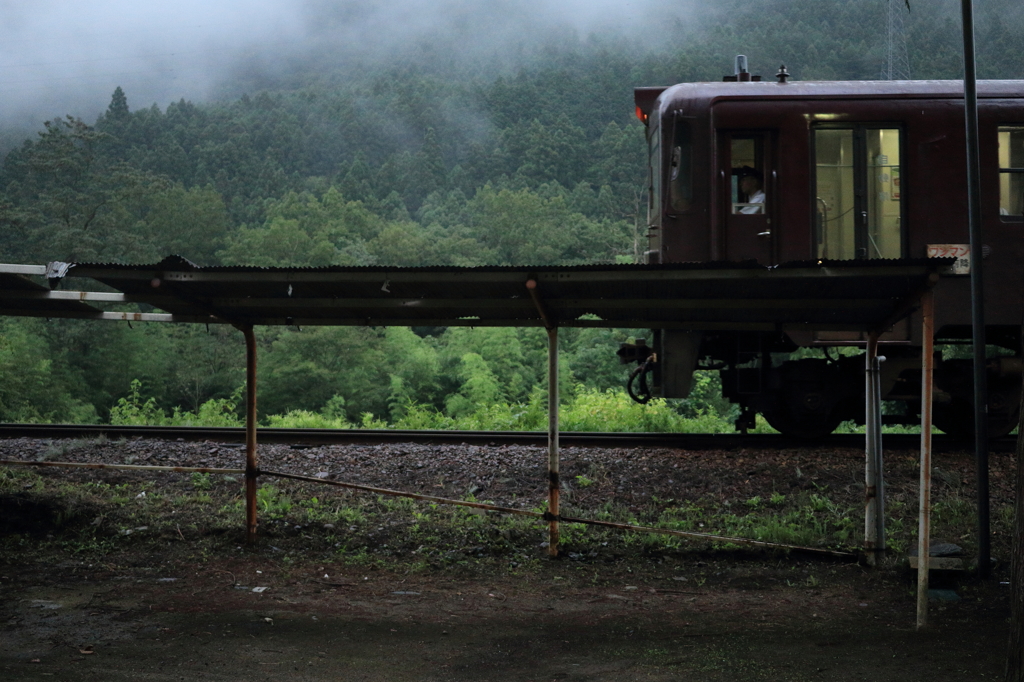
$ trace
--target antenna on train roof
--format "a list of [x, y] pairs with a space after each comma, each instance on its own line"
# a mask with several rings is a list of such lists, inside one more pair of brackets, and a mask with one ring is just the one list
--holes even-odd
[[734, 75], [722, 77], [724, 82], [756, 82], [761, 81], [761, 75], [751, 75], [748, 70], [747, 65], [747, 57], [744, 55], [737, 55], [735, 59]]

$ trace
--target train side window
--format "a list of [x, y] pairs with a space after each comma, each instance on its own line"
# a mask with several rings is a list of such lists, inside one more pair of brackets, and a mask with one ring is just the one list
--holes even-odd
[[865, 130], [865, 147], [867, 174], [866, 202], [868, 212], [866, 230], [867, 258], [878, 258], [899, 259], [902, 254], [901, 216], [902, 183], [900, 159], [900, 130], [883, 128]]
[[814, 230], [818, 258], [839, 260], [854, 259], [856, 252], [855, 247], [854, 176], [853, 129], [820, 129], [815, 131], [816, 174], [815, 221]]
[[902, 184], [900, 158], [900, 129], [864, 126], [816, 128], [814, 132], [815, 166], [814, 238], [818, 258], [844, 260], [867, 258], [899, 259], [902, 254]]
[[680, 213], [689, 211], [692, 205], [692, 150], [691, 127], [690, 123], [679, 117], [675, 119], [669, 170], [669, 193], [670, 211], [674, 213]]
[[1024, 220], [1024, 127], [1002, 127], [998, 130], [1000, 199], [999, 210], [1001, 219], [1007, 222]]

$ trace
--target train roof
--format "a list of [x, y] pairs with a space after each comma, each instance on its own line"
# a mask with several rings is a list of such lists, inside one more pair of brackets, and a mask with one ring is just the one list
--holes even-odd
[[[635, 88], [634, 93], [638, 111], [649, 117], [659, 98], [663, 106], [671, 107], [672, 102], [702, 100], [711, 103], [722, 100], [757, 99], [964, 99], [963, 80], [922, 80], [918, 81], [791, 81], [784, 83], [773, 81], [739, 82], [710, 82], [684, 83], [668, 86]], [[978, 98], [985, 99], [1024, 98], [1024, 80], [982, 80], [977, 83]]]

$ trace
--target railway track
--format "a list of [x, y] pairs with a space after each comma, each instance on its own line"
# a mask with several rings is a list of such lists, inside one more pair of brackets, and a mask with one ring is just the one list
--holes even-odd
[[[260, 428], [257, 435], [258, 443], [303, 446], [394, 443], [498, 445], [528, 445], [542, 447], [547, 444], [547, 434], [542, 432], [474, 431], [327, 429], [302, 429]], [[695, 450], [723, 450], [747, 448], [770, 449], [820, 447], [864, 447], [864, 436], [859, 434], [835, 434], [813, 441], [795, 439], [778, 434], [706, 434], [650, 433], [561, 432], [559, 438], [560, 445], [568, 447], [662, 447]], [[0, 424], [0, 438], [66, 439], [81, 438], [140, 439], [180, 441], [208, 441], [224, 443], [245, 443], [245, 429], [240, 427], [190, 427], [78, 425]], [[912, 434], [884, 434], [882, 447], [892, 450], [912, 450], [920, 448], [920, 436]], [[937, 434], [933, 439], [933, 449], [940, 451], [970, 451], [974, 448], [970, 442]], [[992, 452], [1013, 452], [1015, 444], [1015, 436], [992, 441], [990, 448]]]

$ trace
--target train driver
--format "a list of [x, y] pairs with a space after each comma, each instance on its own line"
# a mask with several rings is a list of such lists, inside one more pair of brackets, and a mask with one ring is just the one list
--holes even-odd
[[761, 173], [754, 168], [744, 168], [739, 180], [739, 190], [745, 197], [745, 202], [734, 205], [734, 212], [744, 214], [764, 214], [765, 195], [762, 188]]

